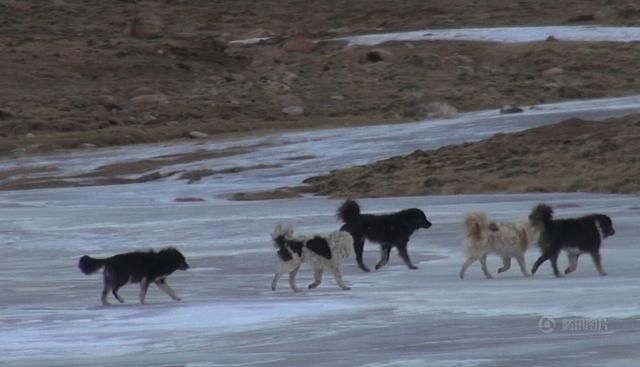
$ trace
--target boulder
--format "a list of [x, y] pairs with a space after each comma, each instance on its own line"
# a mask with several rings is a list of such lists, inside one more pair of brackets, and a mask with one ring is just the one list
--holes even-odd
[[282, 109], [282, 112], [287, 115], [292, 116], [296, 116], [303, 115], [305, 111], [303, 107], [301, 106], [290, 106]]

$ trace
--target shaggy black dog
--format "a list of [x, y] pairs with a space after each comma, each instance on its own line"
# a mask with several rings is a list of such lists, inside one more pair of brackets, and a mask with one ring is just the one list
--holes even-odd
[[78, 267], [85, 274], [92, 274], [104, 267], [103, 276], [104, 287], [101, 296], [101, 300], [104, 305], [109, 305], [107, 297], [110, 291], [120, 303], [125, 301], [116, 293], [120, 288], [128, 283], [140, 283], [140, 303], [144, 304], [147, 291], [150, 284], [154, 283], [169, 296], [176, 301], [180, 300], [165, 279], [176, 270], [185, 270], [189, 268], [184, 255], [174, 248], [170, 247], [156, 252], [152, 251], [144, 252], [132, 252], [120, 254], [104, 259], [93, 258], [86, 255], [79, 259]]
[[543, 204], [539, 204], [532, 211], [529, 217], [530, 223], [540, 231], [539, 244], [542, 254], [533, 265], [531, 273], [535, 274], [539, 266], [547, 260], [550, 260], [555, 276], [561, 276], [557, 266], [557, 259], [560, 251], [564, 249], [568, 253], [569, 265], [565, 271], [566, 275], [576, 270], [578, 258], [583, 252], [591, 255], [596, 268], [600, 275], [607, 275], [602, 266], [599, 250], [603, 239], [615, 234], [610, 217], [602, 214], [592, 214], [577, 218], [553, 220], [553, 208]]
[[353, 238], [357, 263], [362, 270], [369, 271], [362, 258], [364, 243], [366, 239], [380, 244], [381, 250], [380, 260], [375, 267], [377, 271], [388, 262], [391, 249], [396, 246], [399, 254], [409, 269], [418, 269], [412, 264], [407, 251], [407, 245], [411, 235], [420, 228], [430, 228], [432, 224], [427, 219], [423, 211], [416, 208], [406, 209], [394, 213], [378, 215], [361, 213], [359, 204], [353, 200], [347, 200], [338, 208], [337, 217], [345, 223], [340, 230], [349, 232]]

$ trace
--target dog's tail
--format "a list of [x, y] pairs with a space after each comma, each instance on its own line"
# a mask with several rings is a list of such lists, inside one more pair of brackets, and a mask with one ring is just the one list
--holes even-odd
[[91, 256], [84, 255], [79, 259], [78, 266], [82, 272], [87, 275], [94, 273], [102, 268], [106, 263], [106, 259], [100, 259], [89, 257]]
[[271, 235], [275, 249], [281, 249], [284, 245], [287, 238], [291, 238], [293, 235], [293, 228], [290, 226], [281, 224], [277, 224], [273, 231]]
[[337, 217], [345, 223], [350, 223], [354, 221], [360, 214], [360, 208], [359, 204], [355, 201], [348, 198], [337, 210]]
[[329, 234], [328, 238], [332, 253], [338, 258], [342, 260], [348, 257], [352, 254], [353, 250], [353, 237], [348, 232], [344, 231], [334, 231]]
[[481, 212], [470, 212], [465, 214], [464, 219], [464, 225], [466, 232], [466, 236], [471, 238], [475, 241], [480, 241], [482, 234], [483, 230], [488, 227], [488, 220], [486, 214]]

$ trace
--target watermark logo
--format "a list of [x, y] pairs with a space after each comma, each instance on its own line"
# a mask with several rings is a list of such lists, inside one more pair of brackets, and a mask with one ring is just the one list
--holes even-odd
[[552, 317], [542, 316], [538, 322], [538, 326], [541, 332], [549, 335], [555, 331], [570, 332], [604, 332], [608, 331], [607, 319], [601, 318], [564, 318], [558, 320]]
[[556, 322], [554, 318], [544, 316], [540, 318], [538, 325], [538, 326], [542, 333], [548, 334], [553, 333], [556, 327]]

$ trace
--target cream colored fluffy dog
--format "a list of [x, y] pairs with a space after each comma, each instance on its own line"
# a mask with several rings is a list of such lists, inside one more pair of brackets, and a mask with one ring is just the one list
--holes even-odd
[[272, 290], [275, 290], [279, 278], [287, 272], [289, 276], [289, 282], [291, 289], [295, 292], [303, 292], [296, 285], [295, 280], [296, 274], [303, 262], [307, 262], [314, 270], [314, 281], [307, 288], [312, 289], [321, 285], [323, 270], [329, 270], [333, 273], [337, 283], [343, 290], [351, 289], [343, 282], [341, 272], [342, 263], [353, 252], [353, 237], [346, 231], [335, 231], [326, 236], [317, 235], [311, 236], [294, 235], [293, 227], [278, 224], [271, 235], [281, 264], [272, 281]]
[[511, 258], [515, 257], [523, 274], [528, 277], [532, 275], [526, 270], [524, 255], [528, 248], [530, 243], [534, 242], [537, 231], [527, 221], [519, 222], [489, 222], [485, 213], [479, 212], [470, 212], [465, 215], [464, 222], [466, 236], [463, 243], [467, 256], [458, 276], [463, 279], [465, 271], [473, 262], [480, 260], [482, 270], [486, 278], [492, 278], [492, 274], [488, 270], [486, 261], [488, 254], [493, 253], [502, 257], [504, 266], [498, 269], [499, 274], [511, 268]]

